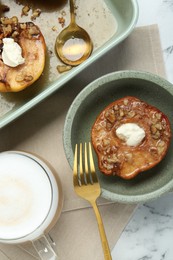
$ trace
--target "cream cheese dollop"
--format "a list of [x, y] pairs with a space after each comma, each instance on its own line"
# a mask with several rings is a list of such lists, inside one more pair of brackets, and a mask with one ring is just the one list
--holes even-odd
[[123, 124], [119, 127], [116, 130], [116, 134], [118, 138], [124, 141], [125, 141], [128, 146], [136, 146], [140, 144], [144, 138], [145, 136], [145, 131], [141, 127], [134, 123], [127, 123]]
[[19, 65], [24, 63], [25, 61], [25, 60], [22, 56], [22, 50], [19, 44], [14, 41], [14, 39], [10, 38], [4, 38], [3, 40], [3, 44], [2, 59], [5, 65], [12, 67], [17, 67]]

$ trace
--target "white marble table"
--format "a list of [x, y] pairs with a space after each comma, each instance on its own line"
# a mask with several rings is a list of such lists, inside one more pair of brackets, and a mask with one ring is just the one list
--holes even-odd
[[[173, 193], [169, 193], [154, 201], [141, 205], [139, 205], [135, 213], [126, 227], [119, 240], [112, 251], [113, 260], [173, 260], [173, 248], [172, 244], [173, 238]], [[137, 26], [154, 24], [158, 24], [159, 28], [162, 47], [167, 75], [168, 80], [173, 83], [173, 31], [172, 27], [173, 23], [173, 0], [138, 0], [140, 13]]]
[[119, 240], [114, 248], [112, 252], [113, 260], [173, 260], [173, 249], [172, 245], [173, 235], [173, 194], [171, 193], [161, 197], [161, 198], [149, 203], [147, 203], [138, 207], [129, 223], [126, 227]]
[[165, 61], [165, 65], [167, 74], [167, 79], [171, 82], [173, 83], [173, 31], [172, 27], [173, 23], [173, 0], [138, 0], [139, 8], [139, 17], [138, 21], [137, 26], [149, 25], [154, 24], [158, 24], [159, 28], [162, 47], [164, 57]]

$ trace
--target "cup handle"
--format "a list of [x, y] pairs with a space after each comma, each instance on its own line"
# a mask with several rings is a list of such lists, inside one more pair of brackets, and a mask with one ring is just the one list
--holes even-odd
[[42, 235], [39, 239], [32, 241], [32, 243], [35, 249], [42, 260], [57, 260], [59, 259], [57, 255], [53, 249], [45, 235]]

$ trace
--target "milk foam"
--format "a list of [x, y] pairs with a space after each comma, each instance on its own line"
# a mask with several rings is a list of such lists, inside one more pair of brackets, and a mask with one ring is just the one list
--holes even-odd
[[31, 233], [39, 227], [43, 223], [47, 216], [49, 212], [51, 206], [52, 200], [52, 189], [49, 177], [46, 173], [43, 167], [37, 162], [33, 159], [24, 155], [15, 153], [2, 153], [0, 156], [0, 239], [15, 239], [23, 237]]

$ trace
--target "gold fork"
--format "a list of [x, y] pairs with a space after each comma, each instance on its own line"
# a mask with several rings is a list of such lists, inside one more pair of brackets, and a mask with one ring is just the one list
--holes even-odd
[[[89, 150], [88, 152], [87, 145], [85, 142], [84, 153], [84, 159], [83, 161], [82, 143], [80, 143], [79, 160], [79, 173], [78, 170], [78, 146], [76, 143], [75, 149], [74, 162], [73, 175], [73, 179], [74, 189], [77, 195], [88, 201], [92, 206], [94, 210], [98, 224], [103, 250], [105, 260], [110, 260], [112, 259], [109, 247], [104, 228], [101, 216], [96, 203], [97, 198], [100, 196], [101, 190], [97, 177], [95, 170], [94, 162], [92, 153], [91, 144], [91, 143], [88, 144]], [[90, 162], [90, 172], [89, 170], [88, 161]], [[85, 165], [84, 170], [83, 169], [83, 164]]]

